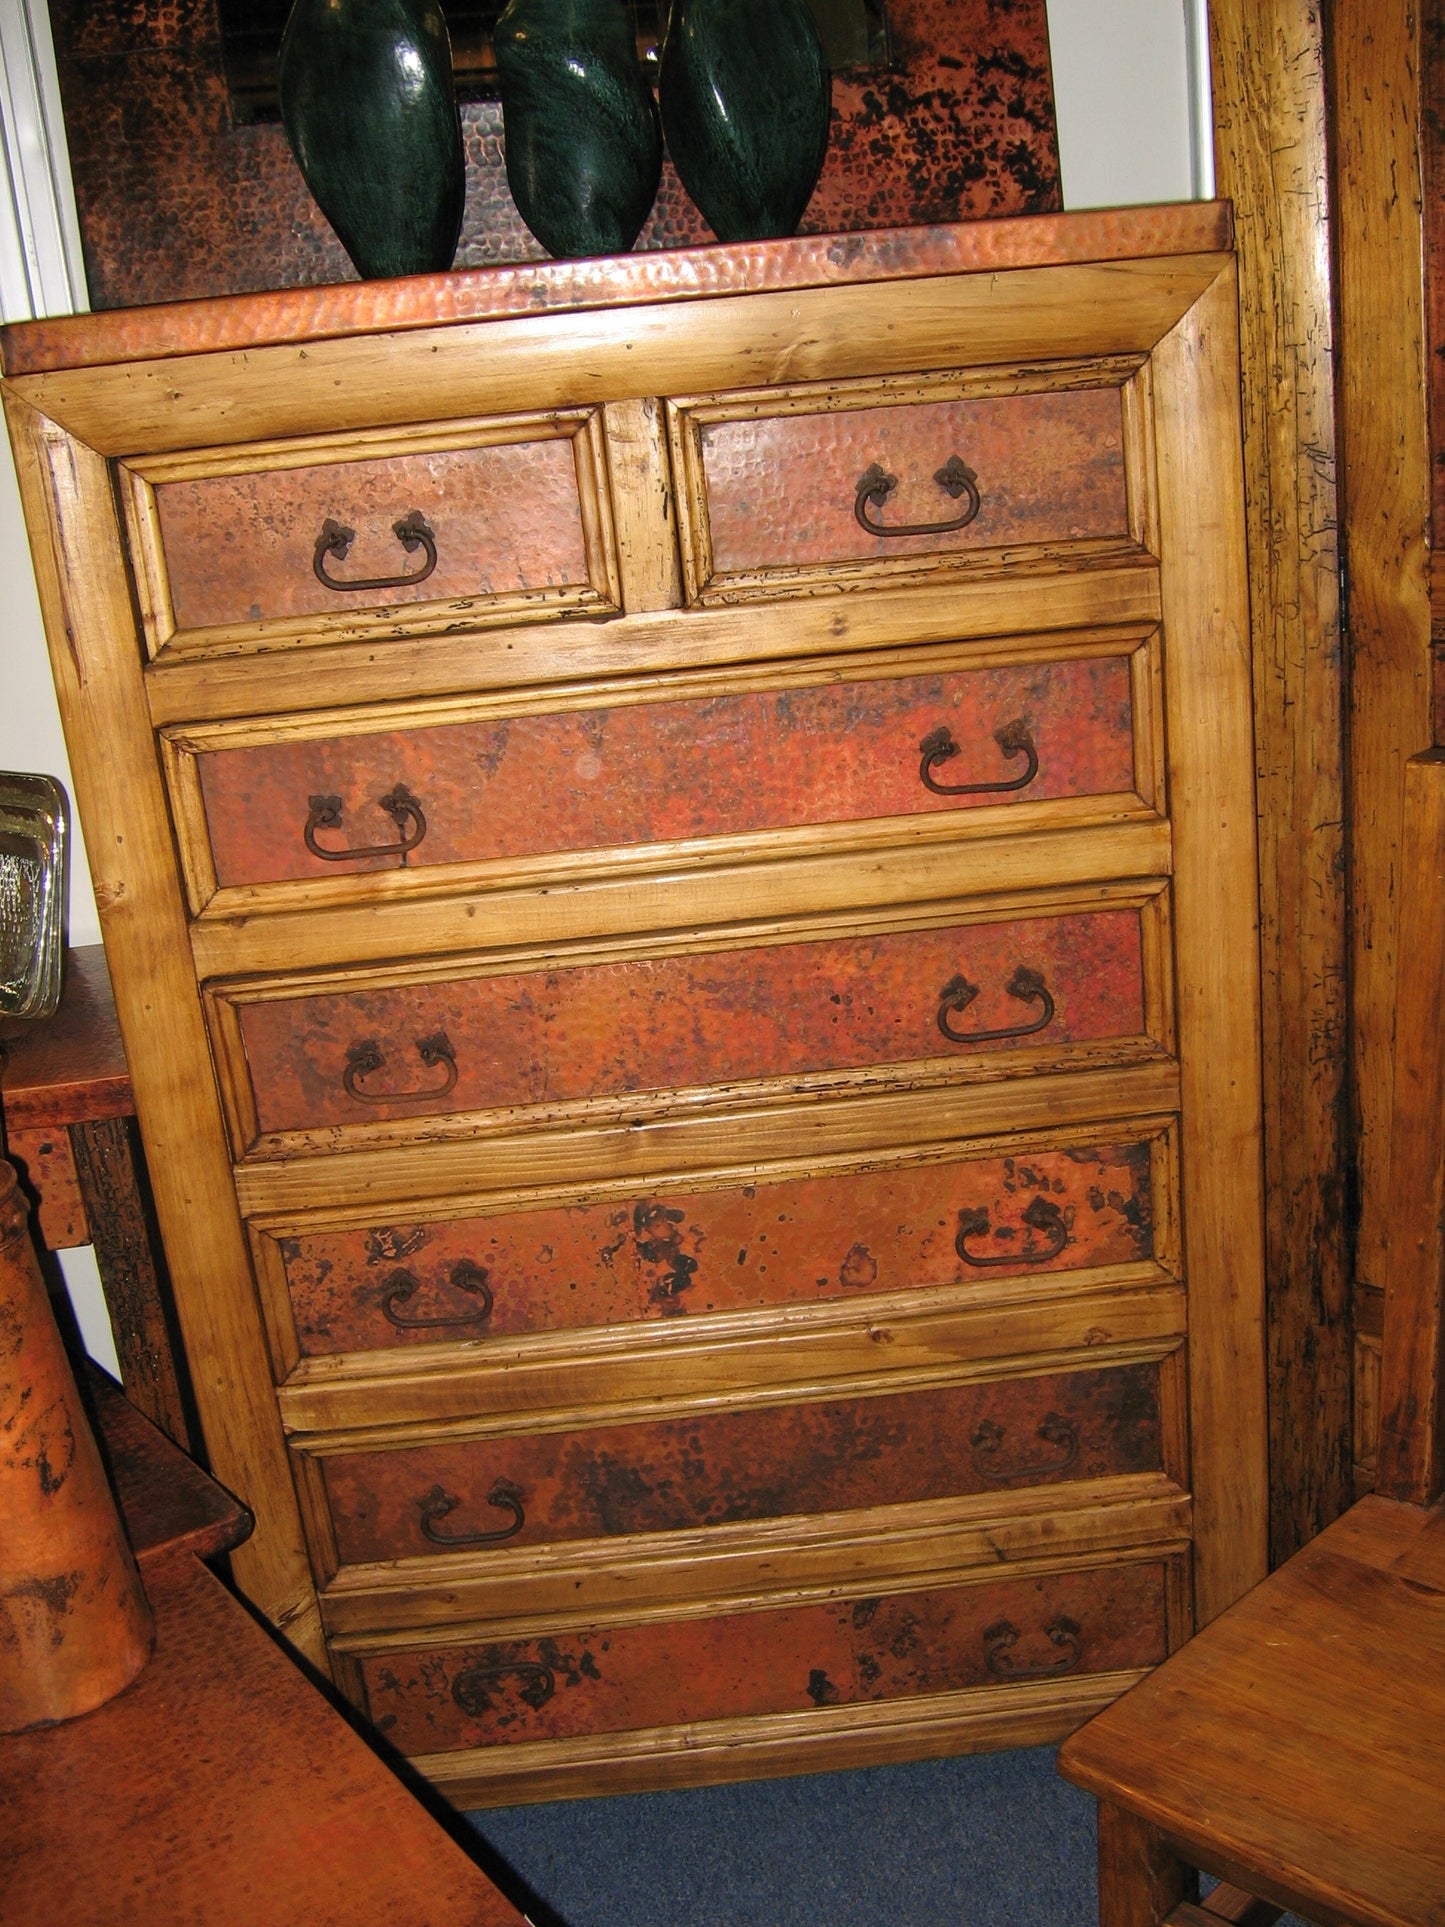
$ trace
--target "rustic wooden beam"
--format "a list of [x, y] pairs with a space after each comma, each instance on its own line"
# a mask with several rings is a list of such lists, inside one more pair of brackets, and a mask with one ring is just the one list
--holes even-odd
[[1436, 1498], [1445, 1479], [1445, 1112], [1445, 1055], [1440, 1036], [1440, 1013], [1445, 1004], [1445, 750], [1436, 749], [1412, 760], [1406, 769], [1391, 1175], [1393, 1192], [1385, 1319], [1377, 1489], [1390, 1497], [1423, 1505]]
[[1347, 624], [1350, 672], [1351, 1049], [1360, 1212], [1355, 1278], [1365, 1295], [1384, 1289], [1390, 1241], [1390, 1157], [1406, 762], [1431, 742], [1429, 559], [1430, 485], [1421, 169], [1422, 55], [1427, 22], [1419, 9], [1375, 6], [1371, 0], [1338, 0], [1330, 15], [1331, 99], [1341, 350], [1339, 404], [1342, 474], [1341, 518], [1348, 569]]
[[1347, 949], [1344, 865], [1345, 756], [1336, 500], [1331, 271], [1323, 29], [1319, 9], [1284, 0], [1215, 0], [1210, 9], [1218, 192], [1234, 202], [1240, 277], [1243, 414], [1258, 782], [1263, 1000], [1272, 1562], [1285, 1559], [1350, 1503], [1351, 1343], [1345, 1222]]

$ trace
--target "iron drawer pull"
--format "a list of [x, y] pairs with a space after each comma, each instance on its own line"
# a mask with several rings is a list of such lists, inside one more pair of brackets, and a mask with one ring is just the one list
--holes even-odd
[[935, 535], [958, 531], [973, 521], [982, 509], [976, 474], [954, 454], [933, 476], [934, 481], [951, 499], [965, 498], [965, 506], [957, 516], [937, 522], [888, 526], [868, 516], [869, 505], [880, 510], [898, 486], [898, 478], [888, 473], [875, 461], [857, 482], [854, 508], [857, 521], [871, 535], [888, 538]]
[[949, 1013], [960, 1014], [979, 996], [979, 988], [959, 973], [943, 987], [937, 1018], [940, 1031], [952, 1042], [968, 1044], [1030, 1035], [1042, 1030], [1051, 1022], [1055, 1014], [1055, 1002], [1041, 975], [1033, 969], [1020, 965], [1006, 987], [1008, 995], [1027, 1004], [1040, 1004], [1042, 1014], [1020, 1025], [965, 1032], [950, 1028]]
[[493, 1530], [474, 1530], [452, 1534], [439, 1531], [435, 1523], [456, 1510], [461, 1503], [459, 1497], [447, 1494], [439, 1483], [418, 1502], [420, 1509], [420, 1529], [424, 1537], [435, 1544], [449, 1548], [470, 1548], [503, 1542], [513, 1537], [523, 1529], [525, 1518], [521, 1495], [515, 1487], [502, 1479], [492, 1487], [487, 1499], [488, 1505], [512, 1515], [509, 1525]]
[[436, 568], [438, 559], [434, 533], [420, 511], [413, 511], [392, 523], [392, 530], [406, 552], [413, 555], [418, 549], [425, 550], [426, 560], [419, 570], [386, 577], [340, 579], [327, 574], [326, 563], [328, 556], [342, 562], [348, 554], [356, 532], [330, 518], [326, 518], [316, 541], [313, 556], [314, 572], [322, 584], [333, 591], [352, 592], [408, 587], [424, 581]]
[[448, 1095], [457, 1083], [458, 1069], [454, 1051], [444, 1032], [416, 1040], [415, 1048], [423, 1064], [429, 1067], [445, 1064], [445, 1070], [441, 1084], [413, 1088], [409, 1090], [367, 1091], [361, 1088], [361, 1080], [384, 1068], [386, 1059], [376, 1040], [364, 1040], [349, 1046], [342, 1081], [346, 1093], [356, 1100], [369, 1103], [386, 1103], [419, 1097], [436, 1098]]
[[922, 757], [919, 774], [922, 784], [933, 793], [945, 796], [1014, 792], [1026, 788], [1036, 777], [1039, 767], [1038, 753], [1027, 724], [1021, 718], [994, 731], [994, 740], [1006, 759], [1013, 760], [1022, 754], [1028, 759], [1024, 772], [1015, 778], [953, 785], [938, 782], [932, 772], [960, 754], [959, 746], [945, 725], [929, 733], [919, 745]]
[[536, 1712], [555, 1694], [555, 1679], [552, 1669], [539, 1662], [519, 1661], [514, 1663], [489, 1666], [474, 1663], [458, 1674], [451, 1688], [452, 1700], [465, 1715], [479, 1720], [492, 1710], [493, 1702], [487, 1688], [489, 1682], [497, 1682], [511, 1675], [519, 1675], [523, 1681], [518, 1696]]
[[332, 794], [309, 796], [309, 813], [303, 833], [306, 846], [316, 857], [330, 861], [343, 861], [384, 856], [404, 857], [421, 843], [427, 832], [427, 823], [418, 799], [403, 784], [399, 785], [378, 799], [378, 805], [395, 823], [400, 834], [397, 842], [363, 846], [353, 846], [331, 849], [322, 846], [317, 839], [317, 831], [340, 827], [343, 807], [341, 796]]
[[1072, 1671], [1082, 1659], [1081, 1627], [1073, 1620], [1061, 1614], [1044, 1629], [1048, 1639], [1059, 1651], [1059, 1658], [1036, 1661], [1017, 1661], [1011, 1651], [1021, 1636], [1019, 1629], [1007, 1620], [998, 1621], [984, 1631], [985, 1662], [989, 1671], [999, 1679], [1015, 1679], [1056, 1675]]
[[1079, 1457], [1080, 1443], [1077, 1427], [1056, 1413], [1049, 1413], [1039, 1427], [1036, 1435], [1039, 1440], [1058, 1449], [1061, 1456], [1034, 1462], [1006, 1464], [998, 1458], [1005, 1436], [1005, 1429], [992, 1419], [984, 1419], [972, 1435], [973, 1463], [976, 1471], [984, 1478], [1004, 1485], [1047, 1475], [1057, 1476], [1070, 1468]]
[[1060, 1207], [1037, 1195], [1022, 1214], [1021, 1223], [1048, 1238], [1048, 1244], [1041, 1248], [1026, 1240], [1022, 1249], [999, 1256], [978, 1256], [967, 1248], [967, 1239], [986, 1235], [991, 1227], [988, 1207], [967, 1207], [959, 1210], [959, 1228], [955, 1241], [955, 1250], [966, 1264], [979, 1268], [1006, 1266], [1020, 1263], [1035, 1264], [1047, 1262], [1058, 1256], [1069, 1242], [1068, 1228]]
[[418, 1316], [406, 1314], [400, 1309], [413, 1298], [420, 1288], [420, 1281], [412, 1271], [401, 1267], [389, 1274], [382, 1282], [389, 1291], [381, 1306], [383, 1314], [393, 1325], [402, 1330], [472, 1325], [487, 1322], [492, 1312], [494, 1302], [487, 1269], [462, 1259], [450, 1269], [449, 1282], [455, 1289], [473, 1296], [479, 1301], [476, 1306], [460, 1312], [438, 1316]]

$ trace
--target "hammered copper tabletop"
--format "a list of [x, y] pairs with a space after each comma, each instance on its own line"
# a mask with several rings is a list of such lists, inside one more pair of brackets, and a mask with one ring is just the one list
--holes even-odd
[[6, 1922], [63, 1921], [74, 1927], [271, 1927], [352, 1927], [389, 1920], [411, 1927], [521, 1927], [521, 1916], [333, 1708], [297, 1665], [189, 1548], [235, 1542], [248, 1529], [244, 1511], [187, 1462], [138, 1412], [102, 1392], [99, 1431], [125, 1475], [117, 1480], [158, 1629], [155, 1655], [130, 1688], [88, 1716], [0, 1740], [0, 1915]]

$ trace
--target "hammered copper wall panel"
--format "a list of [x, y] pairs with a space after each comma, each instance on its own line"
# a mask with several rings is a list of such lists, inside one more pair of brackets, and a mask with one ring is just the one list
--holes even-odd
[[[929, 930], [633, 960], [242, 1004], [240, 1021], [262, 1133], [489, 1107], [524, 1106], [1010, 1050], [1022, 1041], [1067, 1042], [1141, 1036], [1145, 1023], [1140, 913], [1124, 909]], [[951, 1042], [938, 1016], [961, 972], [979, 992], [952, 1024], [962, 1041]], [[1054, 1005], [1047, 1025], [1038, 1026], [1043, 1000], [1009, 993], [1020, 969], [1037, 973]]]
[[[52, 0], [52, 18], [92, 306], [98, 308], [355, 278], [348, 260], [306, 189], [279, 125], [233, 125], [222, 71], [219, 29], [212, 0]], [[829, 154], [803, 228], [821, 233], [1050, 210], [1061, 204], [1044, 0], [890, 0], [893, 65], [835, 79]], [[499, 104], [480, 101], [463, 108], [468, 200], [456, 265], [472, 266], [541, 255], [506, 191]], [[654, 249], [712, 238], [669, 166], [640, 246]]]
[[1149, 1564], [749, 1613], [725, 1613], [679, 1623], [593, 1630], [549, 1638], [385, 1654], [362, 1664], [370, 1716], [392, 1743], [412, 1753], [946, 1693], [1013, 1680], [1097, 1673], [1158, 1663], [1165, 1656], [1163, 1567]]
[[333, 1456], [321, 1460], [342, 1564], [428, 1555], [479, 1531], [514, 1545], [680, 1530], [791, 1515], [812, 1515], [1160, 1469], [1158, 1367], [1151, 1364], [858, 1399], [835, 1400], [660, 1422]]
[[285, 1236], [278, 1243], [303, 1354], [331, 1353], [554, 1329], [574, 1329], [789, 1303], [812, 1302], [1137, 1261], [1154, 1255], [1154, 1215], [1150, 1144], [1082, 1146], [701, 1191], [657, 1189], [620, 1202], [582, 1203], [421, 1223], [377, 1224]]
[[[629, 846], [753, 831], [949, 811], [1017, 799], [1032, 801], [1127, 792], [1133, 785], [1132, 710], [1127, 658], [1108, 657], [871, 681], [850, 681], [685, 701], [611, 706], [207, 752], [198, 761], [217, 880], [223, 886], [397, 867], [402, 858], [319, 859], [304, 840], [312, 796], [338, 794], [343, 814], [325, 849], [396, 844], [398, 830], [379, 802], [403, 782], [425, 812], [425, 835], [405, 857], [407, 867]], [[959, 797], [938, 795], [921, 780], [923, 742], [941, 728], [951, 734], [960, 754], [929, 770], [939, 785], [997, 784]], [[1009, 789], [1028, 769], [1023, 752], [1006, 753], [995, 738], [1021, 724], [1035, 747], [1038, 771], [1022, 789]]]

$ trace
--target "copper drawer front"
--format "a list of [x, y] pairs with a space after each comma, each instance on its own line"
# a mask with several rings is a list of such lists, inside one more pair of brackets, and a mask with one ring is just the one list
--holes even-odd
[[773, 404], [681, 403], [674, 421], [675, 446], [691, 485], [682, 507], [691, 590], [696, 596], [726, 595], [731, 584], [786, 593], [789, 578], [804, 578], [833, 564], [905, 564], [910, 557], [971, 556], [1032, 546], [1129, 545], [1131, 526], [1122, 390], [1111, 386], [785, 413]]
[[594, 964], [364, 991], [236, 1001], [260, 1133], [473, 1109], [514, 1107], [1011, 1050], [1025, 1041], [1052, 1045], [1139, 1037], [1145, 1028], [1141, 914], [1133, 908], [873, 936]]
[[506, 1545], [539, 1544], [851, 1510], [1160, 1469], [1158, 1366], [1138, 1364], [1100, 1370], [646, 1423], [325, 1457], [321, 1460], [339, 1559], [352, 1564]]
[[588, 549], [598, 547], [595, 430], [582, 415], [513, 428], [509, 440], [487, 430], [390, 436], [383, 450], [316, 447], [315, 461], [260, 451], [252, 460], [241, 450], [225, 465], [200, 458], [159, 458], [131, 475], [131, 515], [139, 537], [153, 642], [164, 642], [171, 632], [304, 623], [307, 619], [434, 604], [541, 602], [543, 614], [611, 603]]
[[1112, 1672], [1158, 1664], [1166, 1650], [1164, 1568], [1141, 1564], [681, 1621], [371, 1656], [361, 1663], [367, 1712], [392, 1743], [411, 1754], [950, 1693], [966, 1688]]
[[368, 870], [516, 858], [973, 808], [980, 805], [1126, 793], [1133, 788], [1133, 721], [1128, 658], [1097, 657], [879, 680], [858, 680], [646, 704], [631, 704], [202, 751], [196, 758], [216, 883], [226, 887]]
[[712, 1190], [645, 1192], [629, 1200], [260, 1238], [264, 1269], [289, 1296], [302, 1355], [356, 1351], [812, 1302], [1145, 1260], [1155, 1255], [1151, 1144], [1147, 1141], [1025, 1153]]

